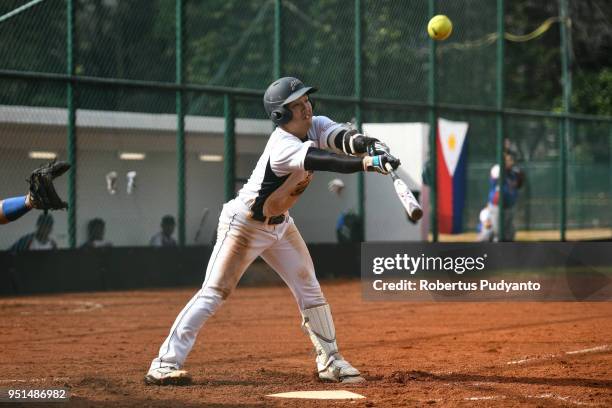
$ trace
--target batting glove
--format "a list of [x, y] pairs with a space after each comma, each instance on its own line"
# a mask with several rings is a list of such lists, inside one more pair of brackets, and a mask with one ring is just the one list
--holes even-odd
[[364, 157], [362, 161], [363, 165], [364, 171], [374, 171], [383, 174], [388, 174], [386, 167], [386, 163], [390, 164], [393, 169], [394, 170], [398, 168], [400, 164], [400, 160], [396, 158], [390, 154], [385, 153], [378, 155], [372, 156], [368, 156]]
[[374, 156], [379, 155], [388, 154], [390, 153], [390, 149], [385, 143], [378, 140], [379, 139], [371, 138], [366, 138], [368, 139], [367, 150], [367, 154], [370, 156]]

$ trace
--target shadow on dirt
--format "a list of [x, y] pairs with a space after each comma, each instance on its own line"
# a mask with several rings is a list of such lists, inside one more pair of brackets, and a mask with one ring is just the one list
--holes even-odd
[[[92, 400], [80, 397], [72, 397], [69, 402], [69, 407], [107, 407], [111, 408], [132, 407], [152, 407], [150, 408], [165, 407], [200, 408], [204, 406], [207, 408], [228, 408], [232, 407], [245, 408], [260, 408], [265, 406], [265, 404], [234, 404], [236, 403], [221, 404], [200, 402], [188, 403], [183, 400], [157, 399], [145, 399], [139, 398], [119, 400], [109, 401]], [[53, 404], [59, 406], [63, 404]], [[32, 405], [36, 407], [41, 405]]]
[[404, 384], [414, 381], [431, 381], [448, 383], [449, 382], [457, 382], [462, 383], [477, 382], [481, 383], [524, 384], [559, 386], [571, 386], [612, 389], [612, 381], [583, 378], [551, 378], [515, 376], [487, 375], [454, 373], [452, 374], [435, 374], [422, 371], [395, 371], [386, 378], [388, 382]]

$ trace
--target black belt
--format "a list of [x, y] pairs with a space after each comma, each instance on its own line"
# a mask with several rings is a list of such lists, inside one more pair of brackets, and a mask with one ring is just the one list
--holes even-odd
[[257, 221], [263, 222], [270, 225], [275, 225], [283, 223], [285, 220], [285, 215], [283, 214], [277, 216], [267, 217], [266, 217], [262, 215], [258, 215], [252, 214], [251, 218]]

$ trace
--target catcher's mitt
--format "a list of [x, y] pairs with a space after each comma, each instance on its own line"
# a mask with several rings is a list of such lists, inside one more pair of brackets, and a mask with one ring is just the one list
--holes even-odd
[[44, 210], [55, 210], [68, 208], [68, 204], [59, 197], [53, 185], [53, 180], [66, 172], [70, 168], [70, 164], [62, 161], [59, 162], [53, 161], [33, 171], [30, 176], [26, 181], [30, 184], [29, 192], [30, 198], [30, 202], [34, 208]]

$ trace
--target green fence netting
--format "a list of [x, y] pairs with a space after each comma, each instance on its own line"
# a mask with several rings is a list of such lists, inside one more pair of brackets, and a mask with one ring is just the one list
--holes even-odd
[[[612, 7], [607, 0], [536, 2], [476, 0], [319, 0], [266, 0], [246, 2], [240, 0], [114, 1], [84, 0], [0, 1], [0, 171], [3, 176], [0, 198], [24, 193], [26, 175], [45, 160], [36, 157], [68, 158], [68, 83], [72, 83], [77, 116], [76, 137], [75, 246], [85, 243], [89, 221], [100, 217], [106, 224], [105, 239], [118, 246], [147, 245], [166, 214], [185, 221], [185, 245], [205, 244], [214, 239], [216, 219], [228, 193], [236, 190], [247, 180], [272, 129], [261, 104], [262, 93], [277, 74], [296, 76], [320, 89], [313, 97], [317, 112], [343, 122], [363, 123], [430, 122], [433, 97], [438, 117], [469, 122], [467, 184], [463, 232], [474, 232], [488, 194], [490, 169], [498, 161], [498, 68], [503, 68], [503, 137], [518, 150], [517, 163], [525, 172], [526, 181], [518, 200], [514, 219], [519, 230], [527, 233], [549, 231], [539, 239], [559, 239], [565, 227], [570, 238], [612, 237], [612, 121], [607, 106], [612, 73], [611, 30], [604, 30]], [[359, 209], [360, 178], [356, 176], [344, 177], [347, 197], [324, 196], [329, 175], [322, 175], [312, 185], [312, 198], [296, 208], [296, 215], [307, 225], [309, 208], [328, 199], [329, 214]], [[425, 29], [432, 9], [453, 19], [454, 33], [447, 41], [435, 43], [435, 55]], [[0, 249], [7, 249], [19, 236], [33, 230], [36, 213], [0, 233]], [[57, 212], [54, 235], [61, 247], [70, 246], [67, 212]], [[181, 90], [185, 128], [185, 157], [180, 157], [177, 109], [177, 92]], [[569, 68], [571, 72], [565, 84], [562, 77], [564, 41], [560, 31], [564, 24], [569, 28]], [[504, 4], [505, 39], [502, 60], [498, 54], [498, 3]], [[70, 4], [74, 7], [73, 35], [74, 77], [68, 75]], [[305, 229], [305, 239], [312, 241], [334, 241], [332, 226], [326, 233]], [[570, 113], [593, 115], [572, 117], [565, 128], [563, 90], [571, 88]], [[235, 157], [227, 157], [224, 136], [233, 120]], [[116, 191], [111, 194], [107, 175], [116, 174]], [[65, 177], [57, 181], [61, 194], [69, 194]], [[136, 172], [133, 191], [127, 192], [129, 172]], [[560, 18], [561, 5], [568, 3], [568, 19]], [[126, 160], [124, 154], [136, 154], [139, 160]], [[183, 41], [176, 45], [179, 30]], [[228, 100], [233, 111], [224, 109]]]

